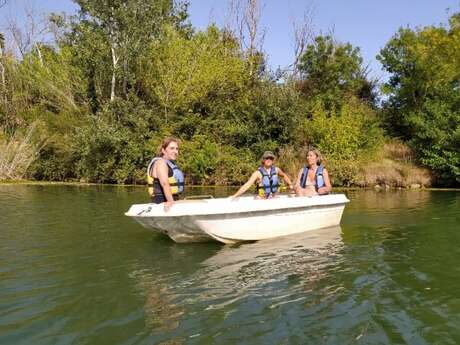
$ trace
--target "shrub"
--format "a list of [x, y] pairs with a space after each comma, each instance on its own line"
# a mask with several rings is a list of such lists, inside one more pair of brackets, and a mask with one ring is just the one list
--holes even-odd
[[377, 147], [383, 143], [383, 135], [374, 111], [368, 106], [352, 98], [338, 110], [326, 111], [321, 102], [314, 103], [310, 113], [310, 118], [305, 121], [301, 130], [299, 141], [307, 144], [312, 144], [318, 148], [324, 156], [334, 182], [343, 185], [349, 185], [354, 183], [360, 166], [366, 161], [370, 160]]
[[237, 149], [231, 146], [219, 144], [208, 140], [204, 135], [196, 135], [192, 140], [183, 142], [181, 148], [181, 154], [179, 158], [179, 163], [186, 175], [187, 182], [193, 184], [238, 184], [244, 181], [256, 167], [249, 150]]

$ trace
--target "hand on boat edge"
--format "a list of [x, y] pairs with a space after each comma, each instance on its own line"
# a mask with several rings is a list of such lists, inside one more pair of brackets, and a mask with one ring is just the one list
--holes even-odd
[[174, 201], [167, 201], [165, 202], [164, 203], [164, 210], [165, 212], [169, 212], [169, 211], [172, 207], [174, 205]]

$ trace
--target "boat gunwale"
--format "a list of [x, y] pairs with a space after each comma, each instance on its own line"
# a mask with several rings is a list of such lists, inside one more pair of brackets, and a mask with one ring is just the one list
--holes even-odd
[[[208, 217], [212, 216], [212, 218], [216, 217], [216, 218], [224, 216], [236, 215], [241, 214], [242, 217], [244, 214], [257, 213], [276, 213], [276, 211], [284, 211], [288, 210], [297, 211], [308, 208], [322, 208], [331, 207], [339, 205], [344, 205], [351, 201], [343, 194], [332, 194], [335, 195], [340, 195], [344, 197], [344, 200], [327, 203], [320, 203], [305, 205], [300, 205], [292, 206], [288, 205], [274, 208], [261, 208], [236, 210], [232, 210], [224, 212], [216, 213], [204, 213], [172, 214], [165, 213], [161, 214], [152, 215], [147, 212], [143, 212], [140, 214], [130, 214], [129, 211], [124, 214], [127, 216], [137, 218], [160, 218], [164, 219], [166, 218], [191, 217]], [[152, 205], [157, 206], [157, 204], [150, 203], [146, 204], [136, 204], [139, 205]], [[306, 198], [310, 199], [312, 197], [299, 197], [302, 198]], [[218, 198], [221, 199], [227, 199], [225, 198]], [[210, 200], [216, 200], [215, 198]]]

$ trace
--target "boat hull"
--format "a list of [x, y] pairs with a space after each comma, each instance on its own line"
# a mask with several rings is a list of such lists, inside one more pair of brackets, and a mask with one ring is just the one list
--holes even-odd
[[[227, 199], [202, 200], [179, 203], [176, 207], [175, 212], [165, 213], [160, 205], [149, 204], [141, 205], [133, 205], [126, 215], [130, 216], [145, 227], [164, 234], [179, 243], [192, 242], [199, 242], [215, 240], [225, 243], [234, 243], [244, 241], [255, 241], [300, 233], [311, 230], [330, 227], [339, 225], [347, 200], [344, 195], [324, 196], [309, 198], [287, 198], [275, 200], [255, 200], [247, 198], [239, 203], [233, 203]], [[208, 213], [203, 212], [208, 209]]]
[[195, 220], [196, 225], [209, 235], [219, 241], [226, 243], [232, 243], [240, 241], [255, 241], [300, 233], [311, 230], [329, 227], [339, 225], [344, 209], [344, 205], [335, 205], [333, 206], [323, 206], [300, 208], [285, 210], [275, 213], [271, 211], [259, 211], [246, 213], [243, 218], [239, 215], [230, 214], [223, 217], [213, 216]]

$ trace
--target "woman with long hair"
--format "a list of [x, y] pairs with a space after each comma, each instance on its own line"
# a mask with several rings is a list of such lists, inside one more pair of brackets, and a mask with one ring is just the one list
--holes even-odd
[[147, 170], [147, 179], [149, 194], [153, 203], [159, 204], [164, 203], [165, 211], [168, 211], [173, 205], [175, 200], [178, 200], [179, 196], [184, 190], [184, 175], [175, 162], [179, 154], [179, 140], [172, 137], [168, 137], [163, 140], [158, 149], [157, 156], [150, 161]]
[[331, 192], [332, 188], [328, 172], [323, 166], [321, 153], [316, 148], [310, 148], [307, 153], [306, 158], [306, 163], [304, 167], [300, 169], [295, 186], [296, 195], [301, 196], [323, 195]]

